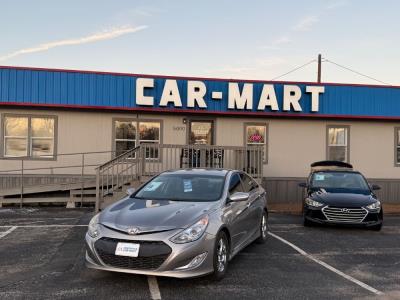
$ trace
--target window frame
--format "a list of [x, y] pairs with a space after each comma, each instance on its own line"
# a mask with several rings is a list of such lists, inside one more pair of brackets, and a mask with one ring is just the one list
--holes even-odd
[[[58, 153], [58, 116], [56, 115], [30, 114], [12, 113], [4, 113], [0, 115], [1, 119], [0, 134], [0, 158], [6, 160], [28, 160], [51, 161], [56, 161]], [[28, 125], [27, 146], [27, 156], [17, 156], [19, 157], [7, 156], [5, 154], [5, 121], [7, 117], [22, 118], [28, 118]], [[36, 156], [32, 156], [33, 149], [32, 148], [32, 142], [34, 138], [32, 135], [32, 118], [50, 118], [54, 120], [54, 124], [53, 149], [53, 155], [40, 157]], [[45, 138], [39, 137], [35, 139], [50, 139], [52, 138]]]
[[396, 126], [394, 129], [394, 166], [396, 167], [400, 167], [400, 162], [397, 158], [397, 153], [398, 149], [400, 149], [399, 139], [400, 137], [400, 126]]
[[[258, 143], [258, 144], [259, 145], [263, 145], [264, 147], [265, 154], [263, 160], [263, 164], [268, 164], [268, 160], [269, 142], [269, 124], [264, 122], [246, 122], [242, 125], [244, 125], [244, 128], [243, 143], [246, 148], [248, 146], [247, 139], [247, 127], [250, 126], [261, 126], [265, 127], [265, 135], [264, 140], [265, 138], [265, 143], [263, 144]], [[257, 144], [253, 144], [256, 145], [257, 145]]]
[[[158, 123], [160, 124], [159, 133], [159, 139], [154, 141], [158, 141], [154, 143], [162, 144], [163, 142], [163, 120], [159, 119], [152, 119], [130, 118], [113, 118], [112, 121], [112, 137], [111, 144], [112, 142], [111, 148], [113, 152], [112, 153], [112, 157], [116, 157], [116, 136], [115, 123], [118, 122], [134, 122], [136, 127], [135, 147], [139, 146], [141, 141], [145, 143], [152, 143], [154, 142], [151, 140], [141, 140], [140, 138], [140, 134], [139, 129], [140, 123]], [[161, 162], [162, 160], [162, 151], [160, 151], [159, 154], [158, 158], [147, 158], [145, 159], [154, 162]], [[135, 157], [132, 159], [136, 159], [136, 155]], [[122, 139], [117, 139], [120, 140]]]
[[239, 172], [233, 172], [229, 178], [228, 185], [227, 193], [228, 195], [228, 199], [231, 195], [235, 194], [230, 192], [230, 186], [232, 178], [237, 175], [239, 178], [240, 185], [242, 190], [242, 192], [244, 192], [244, 188], [242, 180], [240, 175], [242, 174]]
[[[350, 125], [345, 125], [335, 124], [333, 125], [331, 124], [326, 126], [326, 158], [327, 160], [331, 160], [329, 156], [330, 154], [330, 147], [336, 147], [340, 146], [341, 147], [345, 147], [346, 151], [346, 159], [344, 162], [350, 163], [350, 140], [351, 142], [350, 135]], [[329, 144], [329, 129], [334, 129], [337, 128], [342, 128], [346, 129], [346, 145], [337, 145], [337, 146]]]

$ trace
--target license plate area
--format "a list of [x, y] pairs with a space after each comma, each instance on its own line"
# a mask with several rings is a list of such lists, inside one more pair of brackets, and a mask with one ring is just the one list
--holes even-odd
[[115, 255], [122, 256], [134, 257], [138, 257], [140, 245], [141, 244], [133, 243], [118, 242], [115, 252]]

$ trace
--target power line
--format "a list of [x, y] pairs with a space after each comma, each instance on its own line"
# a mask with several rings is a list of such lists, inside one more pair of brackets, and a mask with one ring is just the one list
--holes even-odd
[[324, 58], [323, 62], [327, 62], [335, 65], [339, 67], [354, 73], [367, 78], [383, 84], [388, 85], [392, 85], [392, 84], [379, 80], [373, 77], [369, 76], [357, 71], [345, 66], [339, 64], [330, 60]]
[[287, 75], [292, 73], [314, 62], [316, 62], [316, 60], [314, 59], [310, 61], [289, 71], [281, 75], [274, 78], [270, 79], [270, 81], [273, 81]]

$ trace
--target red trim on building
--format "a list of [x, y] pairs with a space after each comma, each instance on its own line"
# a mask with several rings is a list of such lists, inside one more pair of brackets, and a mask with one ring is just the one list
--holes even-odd
[[80, 70], [68, 69], [46, 68], [31, 67], [17, 66], [0, 66], [0, 69], [5, 69], [26, 70], [37, 71], [60, 72], [74, 73], [93, 74], [103, 75], [126, 76], [130, 77], [153, 78], [161, 78], [168, 79], [187, 80], [218, 81], [235, 82], [258, 83], [288, 84], [298, 84], [313, 85], [336, 86], [343, 86], [364, 87], [387, 88], [400, 88], [400, 86], [392, 85], [385, 85], [363, 84], [343, 83], [325, 82], [321, 83], [300, 81], [276, 81], [260, 80], [238, 79], [215, 78], [201, 77], [171, 76], [167, 75], [138, 74], [132, 73], [115, 72], [97, 71]]
[[98, 106], [67, 105], [61, 104], [44, 104], [30, 103], [8, 102], [0, 102], [0, 106], [13, 107], [24, 107], [28, 109], [33, 108], [46, 108], [67, 109], [76, 110], [80, 109], [85, 110], [103, 110], [125, 112], [135, 112], [158, 113], [194, 114], [199, 114], [206, 115], [204, 114], [227, 116], [237, 116], [268, 117], [299, 118], [324, 119], [369, 120], [400, 121], [400, 116], [366, 116], [344, 115], [321, 114], [303, 113], [278, 113], [274, 112], [234, 111], [222, 112], [216, 111], [200, 110], [178, 109], [161, 108], [139, 107], [120, 107]]

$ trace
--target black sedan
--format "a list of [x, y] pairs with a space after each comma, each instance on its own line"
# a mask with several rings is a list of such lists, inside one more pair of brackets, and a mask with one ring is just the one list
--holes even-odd
[[306, 183], [300, 183], [299, 186], [307, 189], [303, 205], [304, 225], [309, 226], [315, 223], [324, 224], [336, 224], [359, 225], [368, 227], [375, 230], [380, 230], [383, 222], [383, 211], [381, 203], [373, 191], [381, 188], [376, 185], [370, 185], [361, 173], [353, 170], [353, 166], [347, 163], [332, 161], [315, 162], [311, 166], [311, 172]]

